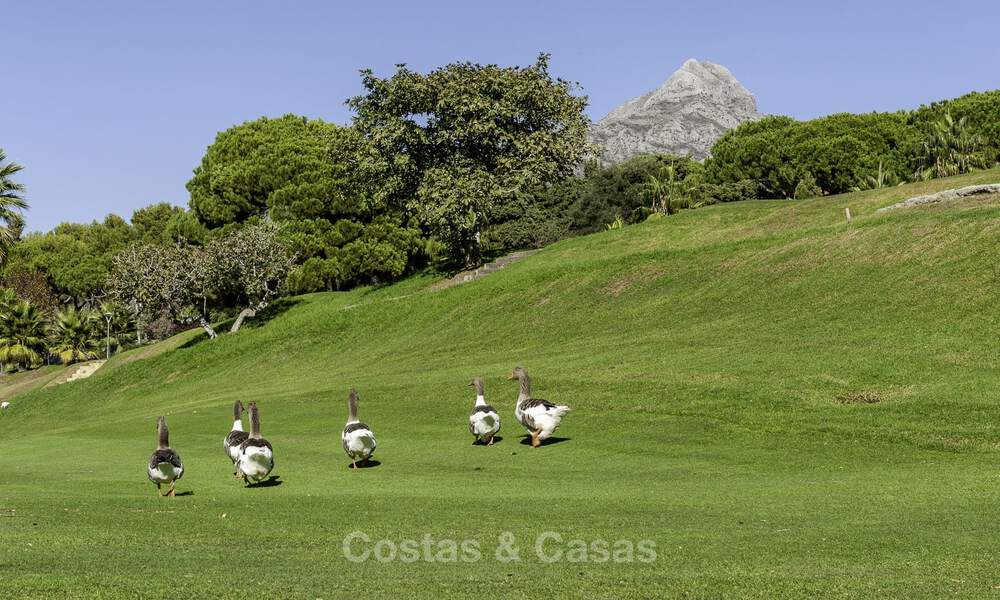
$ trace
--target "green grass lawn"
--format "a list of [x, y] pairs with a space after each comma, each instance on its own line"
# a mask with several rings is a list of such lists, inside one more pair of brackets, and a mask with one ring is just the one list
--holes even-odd
[[[212, 341], [190, 334], [165, 352], [111, 363], [88, 380], [24, 393], [0, 420], [0, 597], [527, 598], [1000, 597], [1000, 478], [995, 467], [999, 437], [1000, 202], [990, 198], [875, 215], [875, 209], [929, 191], [1000, 179], [996, 170], [953, 179], [807, 201], [762, 201], [715, 206], [556, 244], [483, 280], [435, 292], [423, 291], [433, 279], [419, 276], [394, 286], [294, 298], [271, 320]], [[260, 403], [264, 435], [274, 444], [280, 485], [243, 489], [221, 448], [235, 398]], [[537, 395], [573, 407], [554, 443], [532, 451], [512, 415], [517, 386], [503, 378], [518, 363], [533, 373]], [[342, 540], [354, 530], [370, 537], [351, 551], [372, 550], [378, 540], [473, 540], [479, 561], [349, 561]], [[574, 547], [569, 540], [655, 542], [653, 562], [543, 562], [532, 547], [543, 532], [556, 532], [564, 541], [546, 543], [545, 556]], [[159, 498], [145, 476], [158, 414], [165, 414], [187, 469], [175, 499]], [[360, 414], [378, 436], [377, 467], [353, 472], [339, 444], [351, 385], [361, 393]], [[487, 399], [502, 411], [502, 441], [491, 448], [473, 446], [465, 424], [473, 400], [468, 380], [483, 374]], [[498, 539], [510, 533], [520, 560], [497, 560]], [[842, 210], [849, 205], [856, 219], [845, 224]]]

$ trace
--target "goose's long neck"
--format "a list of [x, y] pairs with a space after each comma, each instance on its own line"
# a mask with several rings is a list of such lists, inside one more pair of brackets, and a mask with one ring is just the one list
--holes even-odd
[[527, 374], [525, 374], [520, 377], [520, 390], [518, 398], [518, 402], [531, 398], [531, 391], [530, 380]]
[[237, 401], [234, 405], [234, 421], [232, 427], [232, 431], [244, 431], [243, 427], [242, 418], [242, 406], [241, 402]]
[[357, 413], [357, 397], [356, 393], [352, 390], [348, 400], [349, 415], [348, 422], [358, 422]]
[[260, 430], [259, 412], [255, 404], [250, 407], [250, 415], [251, 431], [249, 437], [253, 439], [261, 439]]
[[475, 383], [476, 391], [476, 406], [481, 406], [486, 404], [484, 396], [484, 386], [481, 380], [477, 380]]
[[158, 437], [159, 449], [165, 449], [169, 447], [169, 434], [168, 429], [166, 425], [165, 420], [161, 419], [158, 424]]

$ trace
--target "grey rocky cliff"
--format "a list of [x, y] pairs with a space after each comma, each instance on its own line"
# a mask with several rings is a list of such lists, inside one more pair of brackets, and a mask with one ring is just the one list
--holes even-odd
[[659, 88], [625, 103], [591, 127], [589, 139], [602, 147], [601, 162], [605, 164], [616, 164], [639, 154], [666, 153], [702, 160], [708, 157], [712, 146], [724, 133], [743, 122], [759, 118], [754, 97], [724, 66], [690, 59]]

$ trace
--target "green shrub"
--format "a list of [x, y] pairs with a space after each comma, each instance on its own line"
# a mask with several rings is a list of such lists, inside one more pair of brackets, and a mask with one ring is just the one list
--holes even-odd
[[817, 183], [815, 178], [809, 173], [805, 173], [796, 185], [793, 198], [798, 199], [807, 199], [817, 197], [822, 195], [823, 191]]
[[720, 184], [704, 182], [695, 189], [695, 195], [701, 205], [751, 200], [759, 198], [759, 184], [752, 180], [742, 180]]
[[599, 230], [619, 216], [628, 224], [643, 221], [653, 209], [650, 194], [650, 179], [664, 179], [666, 170], [673, 170], [673, 183], [680, 184], [676, 196], [671, 194], [671, 207], [683, 208], [691, 204], [691, 191], [700, 182], [703, 166], [690, 158], [662, 154], [637, 156], [620, 164], [606, 167], [591, 164], [586, 168], [576, 200], [569, 208], [570, 230], [585, 233]]
[[909, 123], [925, 134], [929, 133], [937, 122], [942, 120], [949, 113], [955, 121], [965, 119], [969, 131], [982, 138], [982, 156], [986, 167], [994, 165], [1000, 160], [1000, 89], [986, 92], [975, 92], [953, 99], [935, 102], [921, 107], [911, 113]]
[[787, 117], [768, 117], [756, 122], [746, 123], [726, 133], [713, 147], [712, 156], [706, 163], [707, 181], [719, 184], [753, 180], [761, 184], [763, 194], [773, 197], [795, 197], [797, 188], [805, 173], [809, 173], [818, 187], [826, 193], [843, 193], [854, 188], [882, 162], [884, 168], [895, 177], [904, 178], [910, 174], [923, 136], [918, 129], [909, 123], [906, 113], [872, 113], [863, 115], [839, 114], [809, 121], [796, 121]]

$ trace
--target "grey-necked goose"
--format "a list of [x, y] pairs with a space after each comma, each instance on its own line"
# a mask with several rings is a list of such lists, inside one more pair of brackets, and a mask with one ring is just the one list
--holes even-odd
[[531, 435], [531, 446], [536, 448], [558, 428], [562, 419], [571, 409], [567, 406], [554, 404], [546, 400], [531, 397], [530, 379], [526, 371], [518, 365], [511, 373], [507, 379], [520, 381], [520, 390], [515, 409], [515, 416], [519, 422], [527, 428]]
[[169, 483], [169, 489], [165, 495], [169, 497], [175, 497], [175, 481], [183, 476], [184, 468], [179, 454], [169, 446], [169, 434], [164, 416], [159, 416], [157, 421], [158, 441], [158, 448], [151, 456], [148, 466], [148, 477], [157, 487], [157, 493], [161, 496], [161, 486]]
[[233, 463], [234, 467], [234, 476], [238, 477], [236, 466], [239, 455], [241, 444], [248, 438], [249, 434], [244, 431], [242, 420], [242, 413], [244, 409], [242, 402], [238, 400], [233, 404], [234, 418], [231, 430], [224, 439], [224, 450]]
[[251, 430], [247, 438], [239, 445], [239, 453], [236, 464], [237, 476], [242, 478], [245, 484], [258, 483], [267, 478], [274, 466], [273, 450], [271, 444], [261, 436], [259, 412], [255, 402], [249, 402], [248, 409], [251, 426]]
[[469, 417], [469, 430], [475, 437], [477, 442], [492, 446], [494, 436], [500, 429], [501, 425], [500, 416], [493, 407], [485, 402], [483, 381], [481, 377], [475, 376], [469, 385], [476, 388], [476, 398], [474, 407]]
[[376, 439], [368, 425], [358, 420], [357, 415], [357, 408], [358, 394], [352, 387], [348, 398], [349, 417], [342, 433], [342, 447], [352, 461], [352, 468], [356, 468], [359, 460], [365, 465], [376, 448]]

